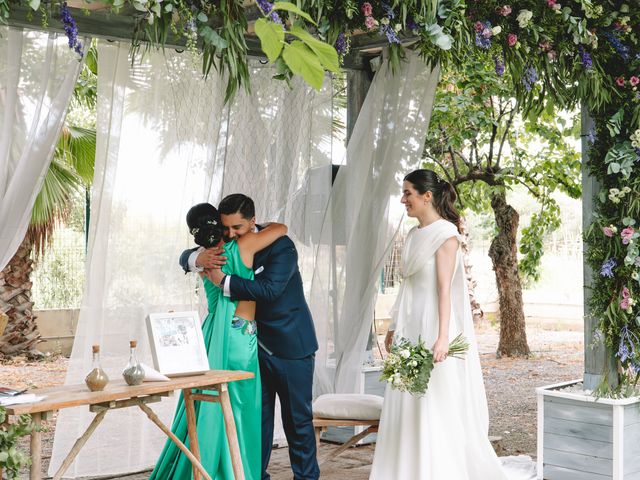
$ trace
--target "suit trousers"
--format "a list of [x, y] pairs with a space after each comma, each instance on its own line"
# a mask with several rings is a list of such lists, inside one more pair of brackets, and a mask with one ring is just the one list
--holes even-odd
[[262, 386], [262, 480], [270, 480], [267, 470], [270, 459], [273, 441], [275, 400], [277, 395], [280, 400], [283, 425], [289, 448], [290, 462], [295, 480], [317, 480], [320, 474], [316, 454], [316, 445], [312, 409], [312, 394], [315, 354], [299, 359], [284, 359], [268, 353], [259, 347], [259, 358]]

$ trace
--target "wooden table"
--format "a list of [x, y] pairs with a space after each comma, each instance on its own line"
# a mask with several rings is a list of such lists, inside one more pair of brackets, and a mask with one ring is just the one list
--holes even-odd
[[[101, 392], [92, 392], [84, 385], [62, 386], [28, 392], [47, 396], [39, 402], [18, 405], [6, 406], [7, 413], [13, 415], [30, 414], [35, 424], [39, 427], [42, 421], [49, 418], [54, 411], [66, 408], [88, 405], [90, 410], [96, 414], [86, 431], [78, 439], [54, 476], [53, 480], [59, 480], [100, 423], [109, 410], [137, 406], [177, 445], [193, 464], [193, 480], [212, 479], [201, 464], [195, 417], [194, 402], [199, 401], [217, 402], [221, 404], [235, 478], [241, 480], [245, 478], [240, 455], [236, 428], [228, 393], [228, 382], [253, 378], [254, 374], [241, 371], [212, 370], [203, 374], [173, 378], [169, 381], [144, 383], [138, 386], [128, 386], [124, 381], [110, 382]], [[190, 451], [146, 404], [157, 402], [175, 390], [182, 390], [184, 398], [188, 428]], [[34, 430], [31, 436], [31, 457], [30, 480], [41, 480], [42, 459], [41, 432]], [[218, 395], [194, 393], [193, 389], [218, 391]]]

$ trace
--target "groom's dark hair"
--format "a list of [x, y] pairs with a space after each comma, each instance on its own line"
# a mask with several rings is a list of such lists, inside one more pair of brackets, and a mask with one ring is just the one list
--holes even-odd
[[229, 215], [239, 213], [244, 219], [251, 220], [255, 215], [255, 206], [253, 200], [244, 194], [237, 193], [226, 196], [220, 203], [218, 210], [220, 214]]

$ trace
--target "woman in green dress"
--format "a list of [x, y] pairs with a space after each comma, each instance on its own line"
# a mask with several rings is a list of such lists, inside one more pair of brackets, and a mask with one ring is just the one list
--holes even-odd
[[[246, 480], [260, 480], [261, 471], [261, 390], [255, 321], [255, 302], [242, 301], [234, 302], [223, 295], [221, 289], [212, 284], [206, 276], [206, 272], [201, 272], [210, 311], [202, 323], [203, 335], [208, 354], [210, 368], [218, 370], [242, 370], [254, 373], [256, 378], [229, 383], [229, 393], [238, 435], [239, 446]], [[195, 402], [197, 428], [202, 464], [214, 480], [234, 479], [228, 444], [220, 404], [207, 402]], [[253, 255], [287, 233], [287, 226], [274, 223], [265, 226], [258, 232], [251, 232], [224, 245], [226, 263], [222, 269], [225, 274], [253, 279]], [[205, 248], [219, 246], [223, 240], [223, 230], [217, 210], [212, 205], [206, 203], [193, 206], [187, 215], [187, 223], [196, 243]], [[192, 464], [170, 439], [168, 440], [149, 479], [158, 480], [187, 480], [192, 478]], [[183, 399], [180, 395], [171, 431], [188, 447], [187, 421]]]

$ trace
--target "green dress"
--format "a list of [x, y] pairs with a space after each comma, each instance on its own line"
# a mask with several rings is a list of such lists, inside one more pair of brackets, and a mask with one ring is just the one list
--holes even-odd
[[[254, 373], [256, 378], [229, 383], [229, 392], [238, 436], [246, 480], [259, 480], [261, 475], [261, 388], [257, 349], [257, 337], [254, 324], [235, 317], [237, 302], [233, 302], [205, 277], [204, 285], [207, 296], [209, 312], [202, 325], [203, 335], [208, 354], [210, 369], [241, 370]], [[214, 480], [230, 480], [234, 478], [227, 439], [220, 404], [196, 401], [195, 406], [197, 427], [202, 464]], [[192, 464], [169, 438], [149, 479], [166, 480], [186, 480], [192, 478]], [[242, 263], [237, 243], [233, 241], [225, 245], [226, 264], [222, 269], [224, 273], [237, 275], [243, 278], [253, 279], [254, 273]], [[181, 393], [171, 430], [185, 445], [189, 446], [184, 401]]]

